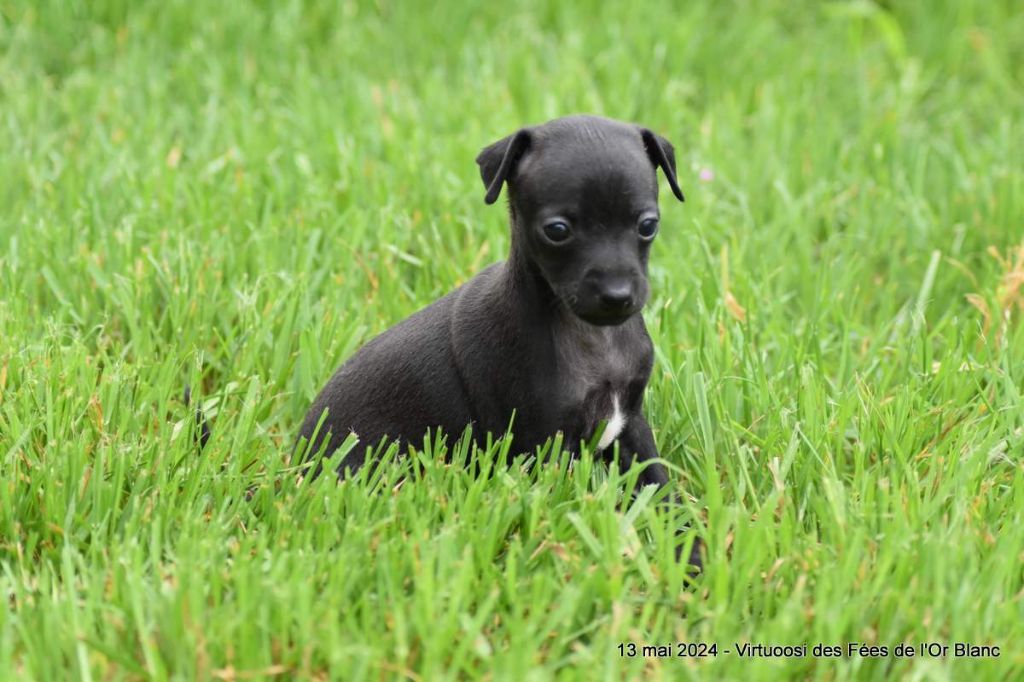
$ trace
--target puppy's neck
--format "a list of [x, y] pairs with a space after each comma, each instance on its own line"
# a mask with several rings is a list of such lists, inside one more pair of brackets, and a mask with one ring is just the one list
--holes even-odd
[[525, 308], [539, 319], [551, 316], [571, 315], [569, 309], [556, 295], [539, 269], [519, 243], [521, 238], [520, 229], [512, 217], [512, 233], [510, 250], [505, 266], [505, 275], [507, 291]]

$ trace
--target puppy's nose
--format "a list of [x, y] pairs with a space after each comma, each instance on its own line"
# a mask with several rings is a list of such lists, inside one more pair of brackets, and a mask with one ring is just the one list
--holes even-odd
[[630, 282], [617, 282], [604, 287], [599, 294], [599, 298], [603, 307], [608, 310], [620, 311], [626, 309], [632, 304], [633, 294], [633, 288]]

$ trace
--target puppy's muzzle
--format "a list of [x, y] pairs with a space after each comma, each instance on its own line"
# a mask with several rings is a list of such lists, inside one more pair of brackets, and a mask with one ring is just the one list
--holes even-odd
[[591, 276], [586, 278], [581, 289], [580, 304], [576, 310], [577, 315], [589, 323], [599, 325], [613, 325], [620, 324], [637, 312], [643, 305], [643, 294], [635, 276]]

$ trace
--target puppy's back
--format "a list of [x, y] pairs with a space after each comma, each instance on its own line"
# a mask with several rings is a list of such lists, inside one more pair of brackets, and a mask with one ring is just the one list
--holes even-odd
[[[451, 347], [450, 319], [456, 290], [390, 328], [367, 343], [340, 367], [319, 394], [306, 416], [299, 435], [313, 446], [305, 452], [316, 454], [326, 442], [325, 454], [329, 455], [341, 445], [351, 431], [359, 437], [360, 443], [339, 466], [339, 474], [346, 468], [354, 470], [364, 461], [366, 446], [376, 447], [383, 437], [419, 445], [428, 429], [442, 428], [448, 433], [459, 433], [471, 419], [460, 382]], [[324, 420], [314, 440], [314, 432], [322, 416]]]

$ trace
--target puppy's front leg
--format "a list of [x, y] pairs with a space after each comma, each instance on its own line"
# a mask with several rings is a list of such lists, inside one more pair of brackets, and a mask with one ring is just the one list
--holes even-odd
[[[657, 461], [658, 453], [651, 429], [642, 413], [638, 412], [631, 416], [618, 440], [619, 444], [619, 468], [624, 473], [635, 463], [646, 463], [638, 478], [637, 487], [651, 486], [665, 487], [669, 485], [668, 471], [662, 463]], [[701, 551], [702, 543], [699, 538], [695, 538], [689, 557], [689, 564], [696, 571], [700, 571], [702, 567]], [[677, 492], [672, 490], [665, 502], [676, 505], [682, 504]], [[676, 545], [676, 560], [682, 560], [683, 545]], [[689, 527], [683, 526], [676, 534], [681, 534], [687, 531]]]
[[[619, 463], [620, 471], [625, 472], [635, 463], [648, 463], [640, 473], [637, 483], [638, 487], [653, 485], [660, 487], [668, 486], [669, 481], [667, 469], [661, 462], [655, 461], [658, 457], [658, 453], [651, 429], [642, 413], [638, 412], [629, 417], [626, 425], [618, 439], [619, 445]], [[613, 448], [609, 447], [606, 454], [610, 456]]]

